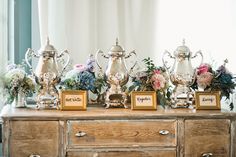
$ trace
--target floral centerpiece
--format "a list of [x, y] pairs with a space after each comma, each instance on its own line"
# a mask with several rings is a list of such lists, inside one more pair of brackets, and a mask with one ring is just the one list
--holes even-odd
[[[7, 98], [6, 103], [12, 103], [13, 101], [17, 103], [17, 101], [20, 102], [19, 97], [23, 97], [24, 99], [27, 95], [28, 96], [34, 92], [35, 92], [35, 83], [33, 80], [33, 78], [26, 73], [23, 65], [19, 65], [11, 64], [7, 66], [7, 71], [3, 76], [3, 85]], [[19, 106], [25, 104], [18, 104]], [[16, 105], [17, 107], [17, 104]]]
[[[214, 70], [210, 64], [205, 63], [196, 68], [196, 79], [194, 83], [191, 87], [195, 90], [212, 91], [220, 91], [221, 93], [221, 99], [224, 95], [228, 100], [230, 98], [230, 94], [234, 92], [233, 91], [236, 85], [234, 81], [233, 80], [233, 75], [227, 69], [225, 65], [229, 61], [225, 60], [223, 65], [221, 65], [218, 69]], [[230, 106], [231, 109], [233, 109], [233, 103], [231, 103]]]
[[145, 70], [140, 71], [136, 73], [135, 77], [132, 78], [132, 84], [128, 89], [129, 92], [134, 91], [156, 91], [158, 100], [161, 106], [162, 105], [163, 106], [169, 104], [170, 97], [171, 93], [169, 89], [169, 79], [166, 71], [164, 67], [157, 67], [150, 58], [147, 58], [142, 61], [145, 63]]
[[86, 64], [78, 64], [74, 65], [73, 69], [66, 74], [65, 77], [60, 84], [61, 88], [60, 86], [61, 89], [70, 90], [86, 90], [90, 91], [95, 94], [100, 94], [103, 86], [104, 86], [104, 81], [102, 78], [98, 77], [95, 76], [95, 60], [92, 55], [91, 55], [89, 59], [87, 60]]

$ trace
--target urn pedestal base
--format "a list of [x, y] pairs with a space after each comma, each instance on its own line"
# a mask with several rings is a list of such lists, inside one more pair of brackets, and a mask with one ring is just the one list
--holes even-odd
[[126, 106], [127, 101], [127, 97], [126, 93], [123, 92], [123, 93], [114, 94], [114, 93], [107, 92], [106, 94], [105, 103], [105, 108], [128, 108], [127, 104]]
[[190, 88], [186, 86], [184, 86], [178, 85], [174, 90], [174, 91], [171, 97], [171, 107], [174, 108], [189, 108], [189, 106], [193, 104], [193, 94]]
[[37, 99], [37, 102], [36, 109], [57, 109], [59, 110], [60, 108], [58, 95], [57, 97], [48, 97], [40, 95], [39, 95]]

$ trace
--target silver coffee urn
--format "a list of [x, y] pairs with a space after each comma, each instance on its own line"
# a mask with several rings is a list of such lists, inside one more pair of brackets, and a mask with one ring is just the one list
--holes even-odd
[[[192, 85], [196, 78], [195, 71], [192, 65], [191, 60], [199, 56], [201, 57], [201, 62], [200, 60], [201, 64], [203, 60], [203, 56], [201, 51], [197, 52], [193, 55], [189, 48], [185, 45], [185, 40], [183, 40], [183, 44], [176, 49], [173, 54], [173, 56], [170, 52], [166, 51], [165, 51], [162, 58], [163, 63], [167, 70], [169, 74], [170, 79], [173, 85], [175, 86], [171, 97], [172, 105], [173, 108], [184, 108], [189, 107], [190, 104], [192, 104], [192, 99], [191, 101], [192, 96], [192, 92], [190, 88], [191, 84]], [[173, 60], [173, 65], [171, 66], [168, 65], [167, 57]]]
[[109, 60], [108, 61], [104, 75], [104, 78], [107, 83], [109, 87], [107, 91], [106, 90], [105, 101], [105, 106], [106, 108], [113, 107], [122, 107], [127, 108], [126, 101], [127, 103], [127, 97], [126, 93], [122, 90], [122, 87], [128, 82], [129, 78], [129, 74], [137, 63], [137, 61], [135, 61], [134, 65], [128, 71], [125, 60], [133, 55], [137, 56], [136, 55], [135, 51], [131, 51], [127, 56], [125, 52], [125, 51], [118, 43], [118, 39], [116, 39], [116, 44], [111, 47], [109, 52], [106, 54], [100, 50], [97, 51], [96, 56], [96, 63], [102, 72], [102, 68], [98, 60], [98, 56], [99, 54], [105, 58]]
[[[56, 90], [56, 85], [61, 81], [61, 77], [63, 72], [67, 66], [70, 60], [69, 54], [67, 50], [64, 51], [59, 54], [58, 55], [57, 51], [52, 44], [51, 46], [49, 39], [47, 37], [46, 45], [42, 46], [40, 50], [38, 52], [34, 52], [32, 49], [28, 49], [25, 55], [25, 58], [26, 62], [30, 68], [37, 84], [41, 87], [37, 93], [37, 95], [36, 100], [38, 109], [43, 108], [43, 109], [47, 108], [49, 109], [54, 108], [59, 109], [59, 96], [57, 88]], [[66, 56], [66, 61], [62, 69], [59, 68], [58, 63], [58, 59], [62, 57], [62, 56]], [[38, 58], [38, 62], [36, 67], [34, 71], [32, 65], [30, 61], [33, 57]]]

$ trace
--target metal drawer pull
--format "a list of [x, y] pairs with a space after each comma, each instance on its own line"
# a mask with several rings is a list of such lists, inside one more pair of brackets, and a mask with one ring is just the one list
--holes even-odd
[[40, 155], [32, 154], [28, 157], [40, 157]]
[[85, 132], [80, 131], [74, 135], [77, 137], [83, 137], [87, 134]]
[[212, 157], [213, 155], [213, 153], [204, 153], [203, 152], [202, 157]]
[[168, 135], [169, 133], [169, 131], [167, 130], [161, 130], [160, 129], [159, 134], [164, 135]]

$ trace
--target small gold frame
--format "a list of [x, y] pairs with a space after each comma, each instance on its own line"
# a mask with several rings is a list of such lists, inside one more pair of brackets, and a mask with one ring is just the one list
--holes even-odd
[[155, 110], [157, 109], [157, 105], [156, 92], [154, 91], [133, 91], [131, 94], [131, 109], [134, 110]]
[[211, 92], [205, 91], [196, 91], [195, 93], [195, 97], [196, 109], [221, 109], [220, 102], [220, 91], [209, 91]]
[[87, 104], [87, 91], [79, 90], [65, 90], [60, 92], [60, 109], [63, 110], [86, 110]]

